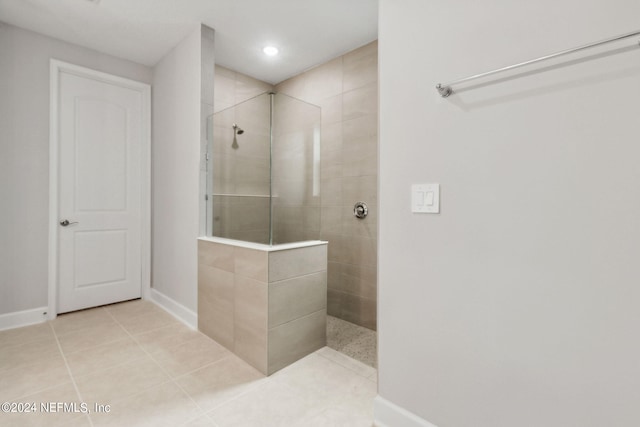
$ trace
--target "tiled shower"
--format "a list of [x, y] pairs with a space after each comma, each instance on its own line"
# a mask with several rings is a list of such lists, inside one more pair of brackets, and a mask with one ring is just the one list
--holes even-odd
[[[310, 199], [299, 205], [286, 204], [278, 206], [278, 198], [274, 198], [273, 233], [292, 233], [282, 241], [318, 239], [329, 241], [327, 275], [328, 296], [327, 305], [328, 314], [370, 329], [376, 329], [377, 260], [378, 101], [377, 96], [377, 42], [373, 42], [344, 55], [273, 86], [220, 66], [215, 69], [214, 112], [222, 118], [213, 123], [213, 138], [233, 138], [232, 123], [253, 131], [237, 136], [239, 144], [253, 147], [244, 158], [231, 159], [231, 142], [213, 153], [213, 174], [233, 173], [229, 161], [244, 163], [246, 172], [238, 182], [245, 193], [257, 196], [268, 194], [268, 171], [258, 164], [269, 155], [264, 145], [253, 144], [253, 139], [266, 136], [269, 115], [267, 102], [246, 103], [245, 111], [235, 111], [231, 117], [232, 107], [265, 93], [274, 92], [283, 96], [283, 105], [291, 97], [321, 109], [320, 169], [315, 172], [320, 184]], [[235, 220], [218, 229], [219, 236], [242, 240], [259, 241], [269, 226], [269, 200], [264, 197], [229, 197], [226, 188], [213, 197], [213, 229], [224, 215]], [[361, 220], [353, 216], [354, 204], [360, 200], [368, 205], [368, 216]], [[287, 115], [309, 115], [312, 107], [299, 109], [287, 108]], [[278, 158], [274, 155], [274, 181], [278, 179]], [[292, 147], [277, 151], [293, 157]], [[274, 131], [279, 131], [276, 116]], [[239, 114], [246, 118], [241, 124]]]

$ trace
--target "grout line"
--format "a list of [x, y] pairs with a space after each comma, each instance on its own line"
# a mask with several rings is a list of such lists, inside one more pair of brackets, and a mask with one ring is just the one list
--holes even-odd
[[360, 365], [364, 368], [368, 368], [373, 370], [375, 372], [371, 372], [365, 375], [359, 372], [346, 364], [341, 363], [338, 361], [321, 353], [315, 352], [314, 353], [321, 357], [322, 357], [332, 362], [353, 372], [364, 378], [369, 379], [377, 370], [377, 369], [360, 361], [349, 356], [334, 349], [331, 349], [337, 352], [341, 355], [346, 357]]
[[[79, 390], [74, 377], [69, 366], [67, 359], [62, 349], [56, 333], [51, 322], [47, 322], [51, 328], [54, 334], [55, 339], [60, 353], [62, 357], [73, 386], [76, 392], [80, 402], [84, 402], [81, 394]], [[86, 414], [89, 421], [90, 426], [93, 427], [94, 425], [92, 420], [90, 416]]]
[[[147, 349], [143, 347], [137, 339], [129, 331], [125, 329], [126, 333], [131, 337], [142, 350], [170, 380], [151, 387], [156, 387], [170, 382], [179, 388], [194, 404], [201, 412], [198, 417], [203, 414], [206, 414], [206, 412], [181, 385], [176, 382], [175, 380], [180, 377], [173, 378], [153, 357], [153, 356]], [[109, 314], [120, 326], [124, 328], [111, 312]], [[141, 393], [151, 388], [150, 386], [149, 388], [144, 390], [139, 393]], [[194, 372], [203, 367], [201, 367], [191, 372]], [[223, 359], [227, 357], [226, 355]], [[220, 361], [220, 360], [217, 361], [212, 363]], [[191, 373], [187, 373], [186, 375]], [[193, 418], [196, 419], [197, 417]]]
[[[0, 343], [3, 349], [7, 349], [28, 344], [31, 344], [48, 340], [54, 340], [53, 336], [44, 336], [31, 338], [24, 341], [16, 342], [7, 344], [2, 342], [2, 336], [1, 336], [4, 331], [0, 331]], [[37, 325], [45, 325], [49, 322], [44, 322]], [[20, 337], [19, 339], [21, 340], [24, 338]], [[19, 329], [18, 327], [14, 329]], [[36, 325], [29, 325], [32, 326]]]
[[276, 380], [269, 376], [265, 376], [262, 381], [237, 395], [215, 406], [206, 413], [207, 415], [232, 402], [250, 393], [255, 391], [261, 387], [263, 387], [270, 383]]
[[[67, 382], [63, 382], [58, 384], [40, 389], [37, 390], [21, 396], [17, 398], [6, 399], [8, 400], [6, 401], [15, 402], [20, 401], [30, 396], [44, 392], [53, 389], [62, 385], [66, 384]], [[71, 381], [67, 381], [70, 383], [71, 383]]]
[[287, 325], [293, 322], [299, 321], [299, 320], [307, 318], [320, 312], [325, 312], [326, 314], [326, 307], [320, 309], [310, 313], [303, 315], [299, 317], [271, 327], [268, 327], [268, 331], [278, 328], [282, 326]]

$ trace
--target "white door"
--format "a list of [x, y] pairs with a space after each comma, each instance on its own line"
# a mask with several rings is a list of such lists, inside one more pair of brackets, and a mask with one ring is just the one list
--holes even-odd
[[144, 156], [143, 151], [148, 125], [145, 92], [118, 83], [118, 79], [99, 78], [59, 67], [57, 74], [57, 119], [57, 147], [58, 151], [57, 214], [57, 314], [141, 297], [145, 198]]

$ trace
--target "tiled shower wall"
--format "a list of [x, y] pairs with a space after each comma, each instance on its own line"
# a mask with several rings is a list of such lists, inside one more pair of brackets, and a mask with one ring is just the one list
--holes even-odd
[[[285, 81], [276, 86], [276, 91], [321, 106], [322, 112], [320, 239], [329, 240], [328, 273], [328, 314], [372, 329], [376, 329], [377, 259], [377, 244], [378, 198], [377, 191], [378, 169], [378, 96], [377, 42], [373, 42], [327, 63]], [[353, 217], [353, 205], [359, 201], [365, 201], [369, 207], [369, 216], [362, 221]]]
[[[214, 140], [211, 166], [214, 181], [212, 207], [212, 229], [215, 236], [267, 244], [269, 240], [269, 109], [269, 99], [267, 95], [257, 98], [256, 96], [273, 90], [273, 86], [266, 83], [217, 65], [215, 71], [213, 136]], [[246, 131], [237, 137], [238, 148], [232, 148], [234, 131], [232, 127], [235, 122]]]
[[273, 212], [272, 223], [274, 244], [311, 240], [318, 240], [320, 236], [320, 210], [321, 196], [320, 192], [321, 146], [321, 113], [319, 107], [278, 92], [274, 100], [272, 181], [273, 185]]
[[[307, 221], [313, 221], [315, 215], [320, 215], [320, 239], [328, 241], [328, 314], [376, 330], [378, 196], [377, 191], [378, 167], [378, 99], [377, 42], [373, 42], [281, 83], [274, 87], [276, 91], [322, 107], [321, 122], [320, 210], [306, 210]], [[275, 90], [271, 85], [216, 65], [215, 96], [215, 112], [220, 111], [264, 92]], [[261, 207], [259, 200], [228, 197], [214, 202], [214, 216], [224, 214], [233, 217], [235, 212], [247, 210], [237, 205], [251, 203]], [[369, 216], [362, 221], [353, 217], [353, 205], [358, 201], [365, 201], [369, 207]], [[256, 230], [228, 230], [229, 234], [220, 236], [246, 240], [259, 234]], [[256, 208], [256, 227], [269, 227], [260, 220], [264, 216], [257, 213], [260, 209]], [[220, 137], [228, 139], [230, 134], [226, 128], [218, 131], [228, 132]], [[296, 216], [293, 221], [304, 219]], [[310, 232], [317, 236], [317, 229]]]

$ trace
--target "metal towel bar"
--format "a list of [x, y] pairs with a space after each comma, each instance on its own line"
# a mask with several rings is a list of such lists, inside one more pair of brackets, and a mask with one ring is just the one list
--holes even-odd
[[444, 84], [440, 83], [435, 86], [439, 94], [443, 97], [447, 97], [453, 93], [452, 85], [453, 86], [476, 79], [511, 70], [543, 61], [555, 58], [580, 51], [601, 45], [640, 35], [640, 30], [605, 39], [597, 42], [565, 50], [541, 57], [516, 64], [490, 71], [460, 79]]

